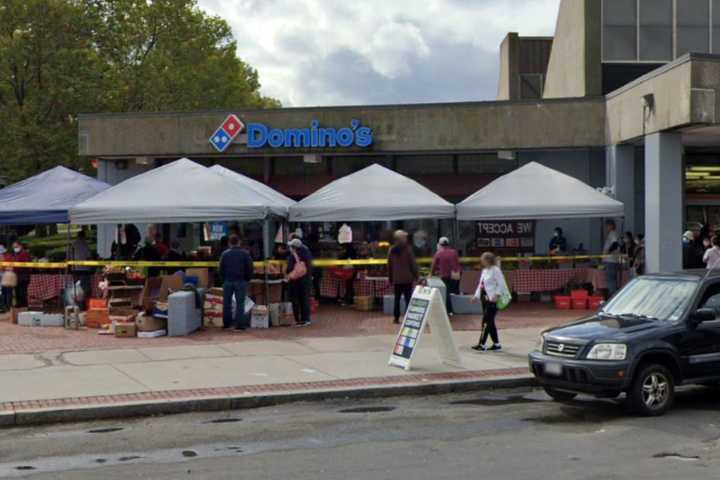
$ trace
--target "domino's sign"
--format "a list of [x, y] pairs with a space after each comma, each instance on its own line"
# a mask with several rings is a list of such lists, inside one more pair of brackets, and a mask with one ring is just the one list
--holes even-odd
[[260, 123], [250, 123], [246, 125], [235, 115], [231, 113], [210, 138], [210, 142], [218, 152], [224, 152], [238, 135], [245, 129], [247, 134], [247, 149], [274, 148], [345, 148], [354, 147], [367, 148], [373, 144], [373, 131], [368, 127], [362, 126], [359, 120], [352, 119], [348, 127], [334, 128], [321, 126], [319, 121], [312, 120], [309, 126], [304, 128], [272, 128]]

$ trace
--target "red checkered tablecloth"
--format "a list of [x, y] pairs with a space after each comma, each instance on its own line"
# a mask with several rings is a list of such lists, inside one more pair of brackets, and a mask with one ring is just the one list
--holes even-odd
[[[354, 281], [354, 292], [356, 296], [373, 296], [379, 299], [391, 288], [386, 279], [374, 280], [358, 279]], [[346, 286], [345, 281], [333, 277], [329, 275], [324, 275], [321, 279], [319, 287], [321, 296], [327, 298], [341, 298], [345, 296]]]
[[42, 307], [45, 301], [50, 300], [59, 296], [63, 288], [66, 281], [72, 281], [71, 275], [55, 274], [31, 274], [27, 292], [28, 298], [28, 305], [31, 307]]
[[[511, 290], [520, 294], [526, 294], [534, 292], [544, 292], [560, 290], [564, 288], [571, 282], [585, 283], [592, 284], [594, 290], [598, 290], [607, 288], [606, 273], [604, 270], [593, 268], [574, 268], [572, 269], [544, 269], [514, 270], [505, 272], [507, 281]], [[625, 270], [622, 277], [622, 284], [626, 284], [629, 279], [629, 274]]]
[[510, 289], [519, 294], [526, 294], [534, 292], [543, 292], [559, 290], [564, 288], [568, 283], [579, 278], [584, 278], [587, 274], [584, 268], [574, 269], [545, 269], [513, 270], [505, 273]]

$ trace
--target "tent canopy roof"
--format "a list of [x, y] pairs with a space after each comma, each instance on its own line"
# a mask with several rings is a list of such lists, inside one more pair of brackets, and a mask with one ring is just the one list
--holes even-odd
[[455, 209], [453, 205], [417, 182], [398, 173], [374, 163], [373, 165], [334, 181], [299, 202], [290, 208], [290, 220], [304, 222], [339, 221], [386, 221], [425, 218], [429, 219], [454, 217]]
[[77, 204], [109, 188], [110, 185], [62, 166], [58, 166], [0, 190], [0, 224], [15, 225], [47, 224], [68, 222], [68, 210]]
[[214, 165], [209, 169], [238, 183], [244, 189], [248, 189], [256, 193], [261, 202], [271, 209], [272, 213], [276, 215], [287, 217], [289, 207], [295, 204], [296, 202], [266, 185], [251, 178], [236, 172], [220, 165]]
[[613, 199], [575, 178], [535, 162], [530, 162], [520, 168], [498, 178], [457, 205], [457, 219], [462, 220], [499, 220], [574, 218], [609, 217], [620, 217], [624, 215], [624, 207], [622, 203]]
[[176, 223], [233, 220], [246, 221], [264, 219], [271, 213], [258, 194], [250, 189], [241, 188], [238, 183], [186, 158], [132, 177], [71, 209], [70, 216], [72, 223], [83, 224], [146, 223]]

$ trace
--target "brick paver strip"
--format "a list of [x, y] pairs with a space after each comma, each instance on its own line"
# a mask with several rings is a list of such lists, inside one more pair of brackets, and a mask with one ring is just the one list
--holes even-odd
[[112, 405], [169, 400], [191, 400], [211, 397], [238, 396], [253, 394], [306, 391], [306, 392], [389, 385], [401, 385], [424, 384], [432, 382], [475, 380], [496, 377], [518, 376], [528, 373], [526, 367], [485, 370], [404, 375], [380, 377], [372, 377], [299, 383], [270, 384], [194, 389], [155, 391], [127, 394], [91, 396], [78, 398], [63, 398], [43, 400], [21, 401], [0, 403], [0, 412], [17, 412], [33, 410], [101, 405]]

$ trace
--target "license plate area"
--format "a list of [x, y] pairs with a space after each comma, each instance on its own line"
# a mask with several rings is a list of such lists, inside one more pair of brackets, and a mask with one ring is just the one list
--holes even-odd
[[550, 362], [545, 364], [544, 369], [546, 375], [553, 376], [561, 376], [563, 371], [562, 365], [558, 363], [554, 363]]

